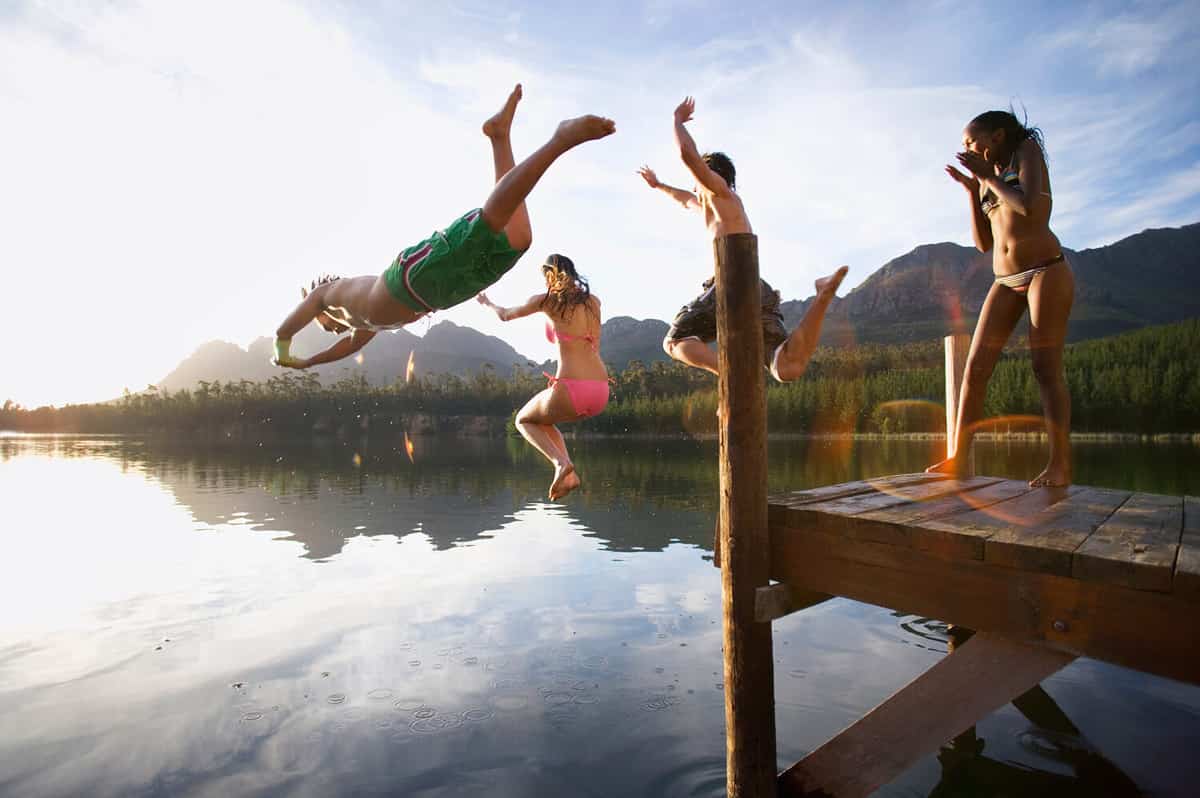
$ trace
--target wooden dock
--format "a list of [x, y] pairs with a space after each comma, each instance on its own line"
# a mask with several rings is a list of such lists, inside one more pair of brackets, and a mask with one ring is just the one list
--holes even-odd
[[831, 596], [842, 596], [968, 627], [979, 632], [919, 678], [779, 777], [780, 795], [864, 796], [897, 776], [918, 759], [1082, 655], [1189, 682], [1200, 681], [1200, 500], [1079, 486], [1031, 489], [1026, 483], [992, 477], [957, 479], [911, 473], [773, 496], [769, 501], [770, 576], [781, 584], [760, 589], [760, 622]]
[[[1200, 499], [1080, 486], [1032, 489], [1025, 482], [986, 476], [894, 475], [766, 497], [766, 418], [756, 237], [740, 233], [715, 240], [719, 372], [720, 507], [713, 561], [722, 569], [727, 795], [768, 798], [775, 795], [851, 798], [868, 795], [950, 740], [967, 736], [977, 721], [1010, 701], [1027, 708], [1038, 705], [1036, 685], [1081, 655], [1192, 683], [1200, 683]], [[858, 721], [781, 774], [776, 773], [772, 621], [837, 595], [948, 622], [963, 630], [947, 656]], [[952, 445], [970, 336], [956, 335], [945, 340], [947, 441]]]

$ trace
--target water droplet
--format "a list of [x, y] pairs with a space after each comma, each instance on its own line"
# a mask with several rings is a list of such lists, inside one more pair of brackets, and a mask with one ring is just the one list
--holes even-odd
[[437, 711], [433, 707], [423, 706], [412, 713], [417, 719], [426, 719], [431, 718], [437, 715]]
[[259, 711], [252, 711], [244, 714], [241, 719], [243, 721], [254, 721], [259, 720], [263, 718], [263, 712]]
[[556, 691], [554, 691], [544, 694], [544, 699], [547, 704], [554, 705], [559, 705], [573, 702], [574, 696], [569, 693]]
[[399, 711], [412, 712], [426, 705], [422, 698], [409, 697], [411, 698], [402, 698], [394, 702], [393, 707]]
[[329, 704], [341, 704], [345, 702], [348, 696], [342, 693], [332, 693], [326, 699]]
[[599, 697], [588, 694], [581, 694], [574, 696], [574, 703], [584, 705], [595, 704], [599, 702]]
[[413, 722], [409, 727], [414, 733], [423, 734], [431, 734], [452, 729], [461, 726], [463, 721], [461, 717], [457, 715], [439, 715], [434, 717], [419, 719]]
[[479, 722], [490, 719], [494, 716], [494, 709], [484, 707], [482, 708], [472, 708], [467, 710], [462, 713], [463, 720], [470, 722]]
[[385, 688], [377, 688], [372, 690], [367, 694], [369, 699], [376, 700], [385, 700], [392, 697], [394, 693], [391, 689]]

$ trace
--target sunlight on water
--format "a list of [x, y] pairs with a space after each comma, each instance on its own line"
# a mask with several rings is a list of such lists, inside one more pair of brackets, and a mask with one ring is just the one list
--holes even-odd
[[[721, 795], [725, 784], [720, 575], [709, 562], [717, 477], [707, 443], [579, 444], [577, 461], [591, 479], [568, 505], [545, 503], [543, 465], [522, 446], [456, 441], [425, 444], [416, 464], [389, 446], [385, 455], [365, 441], [275, 452], [162, 450], [134, 441], [8, 438], [0, 442], [0, 510], [3, 514], [0, 600], [11, 609], [0, 628], [0, 794], [119, 796], [149, 790], [237, 795], [276, 792], [329, 795], [371, 792], [474, 794]], [[836, 599], [774, 624], [780, 765], [789, 764], [946, 654], [949, 639], [943, 623]], [[1074, 773], [1062, 750], [1120, 769], [1167, 796], [1198, 773], [1185, 755], [1168, 771], [1151, 766], [1162, 750], [1177, 750], [1200, 716], [1200, 691], [1094, 663], [1072, 665], [1046, 687], [1088, 734], [1086, 746], [1004, 710], [979, 726], [979, 740], [1027, 770]], [[869, 449], [837, 442], [772, 448], [772, 487], [799, 488], [912, 469], [928, 458], [930, 444]], [[883, 794], [927, 794], [939, 780], [932, 756]]]

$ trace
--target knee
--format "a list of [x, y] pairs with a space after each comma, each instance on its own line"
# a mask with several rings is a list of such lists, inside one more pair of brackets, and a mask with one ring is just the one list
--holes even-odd
[[505, 230], [510, 246], [515, 250], [524, 251], [530, 248], [532, 244], [532, 233], [528, 226], [524, 225], [518, 225], [516, 229], [509, 228]]
[[662, 349], [668, 356], [674, 358], [674, 348], [677, 342], [677, 341], [669, 337], [665, 337], [662, 342]]

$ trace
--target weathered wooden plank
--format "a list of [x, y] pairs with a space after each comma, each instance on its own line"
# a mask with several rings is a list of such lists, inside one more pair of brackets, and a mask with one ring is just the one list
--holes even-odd
[[812, 503], [880, 490], [888, 491], [909, 485], [926, 483], [946, 479], [945, 475], [937, 474], [913, 473], [880, 477], [774, 495], [768, 497], [769, 511], [769, 522], [774, 523], [787, 523], [792, 510]]
[[[980, 510], [1024, 495], [1033, 491], [1025, 481], [1005, 480], [973, 490], [919, 504], [891, 508], [880, 512], [864, 513], [856, 519], [859, 524], [878, 523], [906, 527], [911, 547], [948, 559], [984, 559], [983, 537], [969, 534], [959, 534], [953, 523], [955, 517]], [[945, 523], [935, 526], [927, 526], [924, 522], [939, 519]]]
[[904, 525], [879, 522], [879, 516], [893, 510], [898, 511], [911, 510], [925, 503], [979, 489], [1001, 481], [994, 477], [976, 477], [965, 479], [950, 478], [935, 482], [900, 487], [878, 492], [858, 495], [809, 505], [799, 509], [798, 517], [818, 522], [825, 531], [837, 532], [854, 537], [897, 545], [910, 545], [910, 529]]
[[894, 779], [921, 757], [936, 750], [943, 743], [1070, 663], [1075, 657], [1041, 647], [1018, 643], [980, 633], [964, 643], [875, 709], [779, 775], [780, 795], [821, 794], [846, 798], [866, 796]]
[[1183, 525], [1183, 498], [1148, 494], [1135, 494], [1089, 536], [1076, 550], [1072, 564], [1072, 575], [1081, 580], [1113, 583], [1144, 590], [1170, 591]]
[[1173, 583], [1173, 592], [1180, 597], [1192, 600], [1200, 600], [1200, 498], [1190, 496], [1185, 498], [1184, 527]]
[[1087, 656], [1186, 681], [1200, 683], [1200, 626], [1195, 619], [1195, 603], [1160, 593], [1042, 573], [1022, 571], [973, 560], [948, 561], [919, 550], [846, 538], [811, 529], [771, 528], [771, 578], [801, 587], [931, 617], [1019, 641], [1045, 644], [1060, 651]]
[[1095, 488], [1085, 488], [1030, 518], [1031, 526], [1009, 526], [999, 529], [985, 540], [985, 560], [998, 565], [1070, 576], [1072, 572], [1074, 551], [1123, 504], [1132, 496], [1132, 492]]
[[727, 769], [727, 795], [736, 798], [755, 796], [770, 798], [776, 793], [776, 754], [772, 632], [770, 623], [756, 622], [756, 591], [769, 583], [766, 414], [757, 240], [753, 234], [735, 234], [715, 239], [718, 364], [720, 526]]
[[[909, 525], [914, 548], [938, 552], [951, 559], [970, 553], [962, 559], [981, 559], [985, 556], [984, 542], [998, 531], [1014, 526], [1029, 528], [1037, 515], [1082, 489], [1078, 486], [1030, 489], [1025, 483], [1013, 481], [983, 488], [964, 495], [966, 502], [978, 499], [986, 503], [971, 511], [915, 521]], [[988, 503], [989, 498], [1010, 493], [1011, 498]]]
[[790, 614], [824, 602], [833, 598], [831, 595], [807, 590], [782, 583], [778, 583], [760, 588], [756, 591], [755, 615], [758, 622], [771, 622]]

